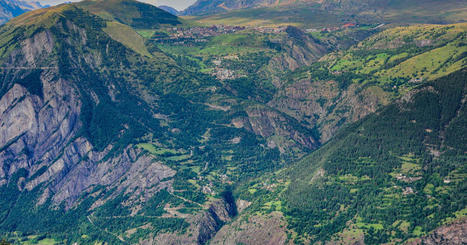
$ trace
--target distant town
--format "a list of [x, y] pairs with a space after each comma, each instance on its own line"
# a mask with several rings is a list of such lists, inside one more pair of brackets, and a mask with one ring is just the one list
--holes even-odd
[[[191, 45], [208, 42], [209, 38], [225, 34], [229, 34], [247, 30], [252, 30], [260, 33], [275, 34], [279, 34], [285, 32], [287, 26], [269, 27], [250, 27], [240, 26], [218, 25], [213, 25], [211, 26], [183, 27], [175, 27], [166, 29], [166, 31], [157, 33], [152, 36], [153, 40], [160, 43], [167, 43], [183, 45]], [[328, 27], [307, 29], [304, 31], [308, 33], [319, 32], [334, 32], [349, 28], [355, 28], [360, 26], [356, 23], [346, 23], [342, 25], [334, 27]], [[376, 28], [385, 24], [382, 24], [374, 28]]]

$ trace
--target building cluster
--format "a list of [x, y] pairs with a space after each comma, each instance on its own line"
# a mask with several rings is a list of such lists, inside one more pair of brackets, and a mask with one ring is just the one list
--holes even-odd
[[333, 32], [345, 29], [351, 28], [358, 27], [358, 25], [354, 23], [346, 23], [340, 26], [330, 27], [318, 28], [314, 28], [308, 29], [305, 31], [309, 33], [316, 32]]
[[284, 33], [287, 28], [287, 26], [270, 27], [266, 27], [260, 26], [262, 27], [253, 27], [253, 31], [254, 30], [261, 33], [275, 34]]
[[187, 28], [185, 27], [175, 27], [167, 29], [167, 35], [153, 37], [156, 41], [164, 43], [185, 44], [207, 42], [209, 37], [213, 37], [218, 36], [224, 34], [229, 34], [244, 30], [245, 30], [245, 27], [239, 26], [214, 25], [209, 27], [201, 26]]
[[[154, 35], [152, 38], [154, 41], [162, 43], [167, 43], [184, 45], [188, 45], [198, 43], [208, 42], [210, 37], [218, 36], [224, 34], [229, 34], [238, 32], [247, 29], [247, 27], [242, 26], [214, 25], [212, 26], [204, 26], [188, 27], [175, 27], [167, 29], [165, 34], [161, 35]], [[250, 29], [262, 33], [275, 34], [279, 34], [285, 32], [287, 26], [281, 26], [277, 27], [248, 27]]]

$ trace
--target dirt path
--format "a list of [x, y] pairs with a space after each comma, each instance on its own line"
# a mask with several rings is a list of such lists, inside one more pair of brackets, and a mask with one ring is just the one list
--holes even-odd
[[106, 233], [111, 235], [115, 237], [126, 244], [130, 244], [127, 242], [121, 237], [113, 233], [99, 227], [100, 226], [95, 225], [95, 224], [90, 217], [91, 216], [93, 215], [88, 215], [90, 216], [87, 216], [88, 221], [99, 230]]

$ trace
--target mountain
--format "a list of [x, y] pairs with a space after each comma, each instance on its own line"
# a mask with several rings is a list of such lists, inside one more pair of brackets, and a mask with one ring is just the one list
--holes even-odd
[[285, 22], [271, 26], [202, 25], [191, 18], [180, 18], [153, 6], [130, 0], [90, 0], [30, 11], [0, 26], [0, 236], [13, 243], [42, 244], [202, 244], [379, 243], [434, 242], [444, 240], [461, 245], [465, 236], [464, 163], [466, 64], [465, 23], [450, 24], [384, 25], [379, 22], [359, 23], [348, 22], [330, 10], [319, 8], [329, 19], [318, 17], [330, 27], [305, 29]]
[[160, 6], [157, 6], [161, 9], [173, 15], [180, 15], [180, 11], [179, 11], [176, 9], [172, 7], [164, 5]]
[[2, 24], [6, 22], [10, 19], [14, 17], [18, 16], [28, 11], [34, 10], [42, 7], [40, 3], [39, 2], [35, 2], [16, 0], [0, 0], [0, 24]]
[[[267, 33], [259, 34], [251, 30], [215, 38], [208, 43], [193, 47], [180, 44], [161, 44], [160, 48], [181, 62], [185, 60], [199, 61], [190, 67], [202, 66], [203, 70], [216, 69], [229, 69], [247, 74], [254, 81], [271, 80], [275, 89], [267, 104], [296, 119], [302, 124], [314, 129], [323, 146], [300, 162], [260, 178], [255, 178], [249, 183], [236, 189], [234, 193], [240, 213], [233, 221], [221, 228], [211, 240], [212, 244], [256, 244], [273, 243], [284, 244], [293, 239], [300, 243], [324, 241], [339, 243], [345, 241], [375, 244], [394, 241], [405, 241], [417, 238], [426, 241], [452, 238], [463, 239], [466, 234], [458, 227], [465, 223], [462, 200], [459, 205], [447, 201], [446, 205], [458, 205], [453, 209], [439, 215], [436, 220], [426, 219], [415, 215], [422, 209], [429, 210], [431, 197], [424, 192], [417, 191], [421, 207], [411, 208], [414, 199], [404, 199], [416, 188], [406, 183], [430, 179], [419, 175], [412, 176], [405, 170], [413, 162], [424, 163], [425, 158], [411, 155], [413, 145], [418, 145], [428, 156], [423, 155], [428, 161], [444, 147], [449, 149], [453, 146], [432, 145], [409, 133], [433, 132], [432, 128], [423, 124], [400, 129], [403, 121], [410, 121], [404, 113], [409, 110], [409, 118], [430, 111], [437, 111], [430, 107], [443, 98], [452, 97], [456, 102], [438, 102], [446, 104], [446, 110], [457, 110], [464, 107], [465, 87], [465, 44], [466, 23], [449, 25], [416, 25], [379, 29], [381, 25], [361, 26], [362, 30], [344, 28], [334, 31], [312, 31], [309, 40], [334, 50], [309, 64], [285, 65], [293, 63], [285, 61], [304, 51], [290, 52], [292, 40], [304, 40], [299, 28], [250, 28]], [[347, 172], [332, 173], [330, 177], [324, 176], [330, 168], [347, 164], [360, 164], [359, 158], [363, 158], [360, 169], [375, 167], [374, 173], [379, 173], [381, 168], [390, 168], [374, 179], [385, 183], [359, 182], [353, 176], [365, 179], [365, 174], [348, 176]], [[448, 158], [436, 163], [442, 172], [447, 170], [443, 166], [446, 161], [456, 165], [454, 175], [462, 171], [462, 147], [444, 156]], [[376, 141], [385, 142], [385, 155], [365, 163], [366, 153], [378, 154]], [[409, 98], [422, 96], [427, 89], [433, 92], [428, 102], [406, 103]], [[392, 194], [382, 190], [395, 183], [402, 198], [391, 200]], [[428, 122], [432, 120], [444, 125], [438, 118], [451, 116], [430, 113], [429, 118], [415, 119], [416, 122]], [[376, 188], [375, 192], [383, 192], [380, 196], [352, 196], [359, 190], [363, 194], [371, 187]], [[384, 216], [384, 212], [392, 213], [399, 208], [404, 208], [404, 212], [394, 220]], [[340, 142], [340, 134], [362, 135], [362, 142], [353, 138]], [[355, 207], [340, 217], [338, 206], [346, 210], [347, 197]], [[346, 130], [345, 126], [354, 122], [366, 130], [364, 134], [352, 127]], [[453, 196], [462, 191], [463, 181], [458, 181], [453, 190]], [[465, 118], [459, 110], [453, 121], [462, 122]], [[346, 39], [353, 35], [357, 37], [363, 35], [363, 40], [357, 42]], [[436, 203], [442, 203], [454, 197], [436, 197]], [[270, 59], [260, 63], [255, 52], [262, 53], [262, 57]], [[382, 199], [385, 203], [368, 211], [374, 203]], [[396, 149], [406, 152], [386, 159]], [[355, 181], [353, 189], [337, 192]], [[234, 84], [239, 81], [226, 79], [223, 83]], [[358, 213], [368, 218], [349, 218]], [[328, 158], [336, 165], [326, 168]], [[281, 66], [286, 72], [275, 77]], [[313, 178], [317, 179], [315, 187], [309, 186]], [[360, 156], [351, 155], [360, 153], [360, 149], [368, 149]], [[437, 209], [425, 212], [430, 217]], [[465, 136], [459, 135], [450, 137], [455, 140]], [[330, 217], [336, 217], [336, 221], [328, 223]], [[426, 183], [415, 183], [424, 189]], [[383, 213], [372, 213], [384, 207]], [[430, 232], [441, 236], [433, 239]], [[255, 65], [262, 66], [247, 73]], [[434, 229], [443, 224], [443, 231]], [[370, 141], [372, 135], [378, 135], [377, 139]], [[356, 43], [348, 47], [347, 40]], [[438, 136], [443, 137], [444, 133], [437, 130]], [[347, 160], [346, 155], [358, 160]], [[325, 210], [335, 205], [333, 211]], [[325, 160], [315, 159], [324, 155]], [[385, 132], [381, 136], [374, 132]], [[331, 150], [325, 148], [335, 144]], [[421, 170], [427, 167], [417, 165]], [[393, 164], [406, 164], [398, 167]], [[440, 98], [432, 95], [442, 94]], [[451, 183], [449, 176], [445, 181]]]
[[[315, 6], [323, 9], [332, 10], [360, 11], [375, 10], [380, 10], [386, 8], [399, 8], [399, 9], [407, 7], [428, 7], [426, 6], [420, 6], [423, 4], [430, 5], [443, 3], [443, 1], [437, 0], [412, 0], [408, 1], [390, 0], [339, 0], [341, 1], [333, 0], [294, 0], [290, 1], [274, 0], [246, 0], [242, 1], [238, 0], [216, 0], [212, 1], [204, 0], [199, 0], [184, 11], [184, 14], [189, 15], [200, 15], [211, 14], [230, 11], [238, 9], [265, 7], [309, 6]], [[457, 3], [460, 4], [465, 0]], [[450, 1], [450, 3], [454, 3], [454, 1]]]
[[397, 23], [401, 24], [416, 23], [444, 24], [458, 22], [465, 22], [466, 11], [464, 7], [467, 1], [418, 0], [402, 1], [396, 0], [374, 1], [370, 0], [362, 1], [351, 0], [339, 1], [334, 0], [318, 1], [234, 1], [205, 1], [201, 0], [185, 10], [184, 15], [191, 15], [193, 19], [207, 24], [218, 23], [248, 25], [276, 25], [280, 24], [299, 25], [309, 28], [323, 27], [334, 24], [357, 23]]
[[[250, 203], [249, 209], [234, 222], [223, 228], [213, 240], [214, 244], [250, 243], [248, 237], [257, 236], [268, 242], [285, 241], [288, 237], [298, 243], [328, 242], [334, 244], [380, 244], [397, 241], [402, 243], [419, 244], [426, 242], [453, 244], [462, 244], [467, 234], [460, 227], [465, 225], [465, 195], [457, 195], [465, 190], [465, 152], [465, 123], [467, 119], [466, 94], [466, 70], [464, 69], [448, 76], [426, 83], [398, 100], [382, 108], [375, 113], [345, 128], [324, 146], [288, 168], [252, 181], [236, 191], [239, 198]], [[265, 237], [264, 230], [275, 235]], [[443, 225], [443, 229], [435, 229]], [[287, 229], [283, 228], [288, 223]]]
[[[0, 193], [1, 197], [0, 230], [4, 235], [17, 230], [27, 239], [27, 234], [47, 234], [55, 239], [89, 243], [102, 240], [111, 243], [133, 243], [170, 232], [187, 231], [185, 239], [191, 243], [205, 243], [221, 226], [235, 215], [229, 184], [278, 167], [287, 159], [303, 155], [320, 144], [313, 131], [285, 114], [247, 97], [243, 85], [225, 89], [225, 85], [205, 74], [182, 68], [175, 60], [139, 35], [149, 28], [173, 28], [181, 23], [178, 18], [154, 7], [131, 1], [87, 1], [76, 4], [68, 4], [32, 11], [15, 18], [0, 28], [1, 41], [0, 132]], [[128, 8], [122, 12], [119, 4]], [[150, 18], [141, 19], [151, 13]]]
[[172, 25], [180, 24], [180, 20], [175, 16], [151, 5], [132, 0], [110, 0], [104, 1], [87, 0], [78, 3], [79, 6], [107, 20], [114, 20], [130, 26], [137, 29], [153, 29], [165, 24]]
[[228, 10], [247, 8], [260, 6], [263, 1], [252, 0], [246, 1], [242, 1], [230, 0], [226, 1], [222, 0], [209, 1], [205, 0], [199, 0], [185, 10], [183, 12], [184, 15], [203, 15], [216, 13], [230, 11]]

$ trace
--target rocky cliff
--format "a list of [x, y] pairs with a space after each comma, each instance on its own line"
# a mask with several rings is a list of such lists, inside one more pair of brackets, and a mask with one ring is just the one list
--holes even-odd
[[[110, 186], [114, 185], [120, 191], [133, 189], [133, 194], [138, 195], [141, 191], [150, 192], [147, 188], [151, 186], [153, 194], [159, 180], [174, 175], [174, 171], [155, 161], [130, 145], [120, 149], [113, 143], [104, 145], [100, 150], [83, 131], [87, 122], [83, 122], [84, 110], [89, 110], [85, 92], [76, 81], [89, 76], [82, 71], [101, 65], [101, 60], [107, 56], [94, 50], [79, 51], [72, 47], [86, 47], [94, 36], [89, 30], [73, 22], [72, 17], [57, 23], [52, 30], [39, 31], [20, 42], [20, 48], [15, 50], [5, 57], [2, 66], [2, 97], [0, 101], [0, 141], [1, 183], [5, 184], [19, 169], [27, 169], [29, 178], [21, 187], [30, 191], [40, 185], [46, 189], [38, 205], [50, 198], [57, 204], [65, 201], [69, 208], [89, 187], [101, 185]], [[118, 92], [114, 89], [125, 84], [106, 83], [102, 88], [104, 92], [88, 91], [96, 106], [108, 100], [118, 103]], [[70, 73], [63, 73], [61, 60], [57, 56], [61, 40], [70, 43], [66, 53], [60, 53], [61, 58], [73, 62], [66, 68]], [[106, 42], [113, 42], [110, 38]]]
[[320, 44], [310, 36], [306, 34], [300, 29], [292, 26], [288, 26], [285, 31], [286, 35], [279, 41], [285, 52], [282, 52], [281, 55], [275, 57], [271, 60], [269, 65], [271, 68], [271, 70], [278, 71], [292, 71], [300, 67], [311, 65], [329, 51], [324, 46]]
[[456, 221], [451, 224], [440, 227], [435, 230], [430, 234], [425, 236], [421, 238], [415, 239], [406, 244], [413, 244], [411, 245], [420, 244], [432, 245], [437, 244], [446, 244], [458, 245], [467, 243], [467, 222], [465, 219], [463, 219]]
[[[320, 58], [328, 51], [318, 40], [294, 27], [288, 27], [270, 39], [258, 39], [260, 44], [273, 47], [264, 62], [264, 69], [254, 69], [247, 74], [271, 72], [272, 84], [267, 76], [251, 81], [239, 79], [220, 81], [204, 73], [182, 66], [183, 58], [169, 55], [142, 37], [164, 26], [170, 28], [181, 23], [178, 18], [151, 6], [129, 0], [99, 0], [59, 6], [27, 13], [0, 27], [0, 233], [29, 239], [30, 234], [45, 234], [58, 240], [87, 244], [106, 242], [110, 244], [265, 244], [288, 244], [296, 234], [289, 230], [294, 223], [313, 231], [323, 230], [316, 239], [327, 240], [330, 235], [328, 227], [312, 224], [305, 217], [323, 218], [323, 224], [357, 206], [340, 205], [333, 197], [342, 196], [352, 199], [360, 181], [393, 179], [387, 186], [395, 186], [400, 179], [419, 180], [419, 176], [411, 177], [395, 175], [392, 170], [399, 171], [397, 166], [386, 168], [383, 177], [379, 163], [390, 159], [392, 164], [402, 159], [418, 164], [412, 149], [393, 155], [395, 147], [388, 147], [387, 155], [376, 162], [361, 154], [349, 161], [344, 158], [367, 148], [353, 149], [354, 143], [365, 142], [379, 130], [371, 131], [365, 138], [327, 146], [336, 149], [307, 163], [307, 158], [298, 165], [290, 164], [330, 140], [343, 125], [363, 118], [390, 102], [388, 90], [375, 81], [367, 83], [359, 75], [327, 68]], [[417, 188], [401, 180], [403, 187], [393, 190], [402, 197], [417, 193], [422, 200], [429, 197], [423, 193], [437, 190], [420, 183]], [[464, 234], [455, 226], [452, 236], [444, 229], [425, 238], [436, 242]], [[315, 180], [328, 177], [325, 191], [314, 189]], [[445, 179], [432, 175], [437, 185], [455, 180], [456, 172]], [[235, 202], [230, 186], [240, 188], [242, 199]], [[332, 209], [315, 206], [311, 199], [332, 203]], [[393, 220], [387, 227], [403, 223], [399, 236], [408, 230], [406, 223]], [[358, 233], [358, 238], [378, 239], [379, 235]], [[428, 134], [437, 128], [420, 126], [417, 130]], [[362, 165], [355, 172], [329, 174]], [[442, 156], [440, 148], [432, 148], [431, 154], [435, 157]], [[332, 227], [345, 227], [340, 218]], [[314, 217], [315, 211], [333, 213]], [[362, 153], [377, 154], [378, 150], [373, 149]], [[323, 164], [318, 171], [313, 167], [315, 163]], [[337, 192], [330, 198], [319, 195]], [[427, 135], [423, 141], [428, 145], [431, 135]], [[429, 120], [403, 121], [410, 124]], [[334, 161], [325, 161], [323, 157], [335, 157]], [[362, 210], [354, 210], [346, 218]], [[410, 232], [416, 233], [418, 228], [412, 227]], [[356, 189], [347, 190], [353, 184]]]
[[270, 245], [287, 244], [292, 244], [292, 241], [287, 238], [287, 224], [281, 212], [275, 212], [265, 215], [254, 215], [247, 218], [243, 216], [231, 223], [223, 227], [212, 240], [209, 244], [220, 244], [229, 245], [244, 244], [261, 245], [266, 244]]
[[[93, 6], [91, 1], [79, 4], [63, 5], [31, 12], [14, 19], [0, 28], [1, 41], [0, 100], [0, 186], [2, 198], [0, 217], [0, 231], [5, 232], [16, 229], [26, 232], [49, 232], [59, 236], [70, 233], [67, 239], [86, 243], [87, 236], [108, 241], [137, 243], [145, 241], [150, 242], [204, 244], [211, 240], [219, 230], [235, 216], [235, 203], [218, 198], [224, 187], [242, 178], [273, 167], [284, 157], [299, 156], [320, 144], [310, 130], [300, 125], [297, 120], [273, 108], [257, 103], [252, 103], [215, 91], [221, 84], [186, 71], [158, 49], [145, 47], [142, 39], [131, 26], [142, 27], [138, 18], [122, 19], [121, 13], [108, 12], [105, 18], [90, 13], [106, 6]], [[220, 98], [228, 98], [229, 106], [206, 105], [211, 98], [214, 102]], [[73, 225], [68, 223], [74, 216], [80, 219]], [[29, 220], [19, 219], [19, 214], [31, 216]], [[129, 1], [112, 1], [117, 4], [125, 4]], [[162, 20], [155, 20], [154, 26], [158, 27]], [[116, 35], [115, 27], [125, 35]], [[57, 220], [46, 225], [49, 219]]]
[[388, 100], [383, 94], [380, 88], [374, 87], [367, 88], [362, 91], [357, 85], [351, 85], [343, 91], [340, 87], [337, 81], [312, 81], [305, 79], [300, 81], [286, 86], [273, 100], [269, 102], [269, 105], [299, 120], [304, 120], [310, 128], [317, 127], [319, 134], [320, 142], [323, 143], [329, 140], [344, 123], [354, 122], [375, 111], [382, 105], [386, 104]]
[[187, 244], [208, 244], [210, 241], [224, 225], [231, 221], [237, 212], [235, 203], [225, 199], [218, 199], [209, 204], [206, 210], [195, 215], [188, 216], [187, 219], [190, 224], [185, 233], [166, 233], [160, 234], [155, 237], [142, 241], [141, 244], [168, 244], [172, 245]]

